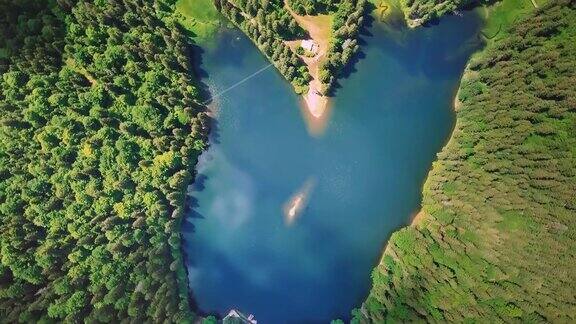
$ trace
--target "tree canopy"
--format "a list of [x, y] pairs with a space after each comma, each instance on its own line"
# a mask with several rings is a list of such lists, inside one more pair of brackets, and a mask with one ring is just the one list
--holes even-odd
[[372, 274], [373, 288], [361, 309], [354, 311], [354, 322], [412, 321], [443, 322], [574, 322], [576, 318], [576, 271], [573, 266], [576, 260], [576, 110], [576, 1], [562, 0], [543, 7], [527, 19], [517, 22], [509, 32], [509, 37], [497, 40], [472, 60], [462, 82], [458, 98], [461, 103], [457, 113], [458, 120], [452, 139], [438, 156], [424, 188], [423, 208], [424, 216], [421, 222], [393, 234], [381, 262]]
[[192, 321], [187, 288], [187, 278], [180, 249], [180, 226], [186, 206], [186, 189], [193, 177], [193, 168], [206, 142], [208, 118], [198, 98], [197, 83], [193, 75], [189, 52], [190, 44], [172, 17], [174, 3], [170, 1], [104, 0], [87, 1], [81, 0], [31, 1], [4, 1], [0, 4], [0, 208], [0, 315], [5, 322], [64, 321], [109, 322], [132, 321], [173, 322]]

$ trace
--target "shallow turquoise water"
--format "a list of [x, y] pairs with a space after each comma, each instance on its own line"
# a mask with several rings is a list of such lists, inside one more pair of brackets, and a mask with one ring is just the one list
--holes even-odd
[[[481, 22], [474, 16], [468, 14], [464, 17], [448, 17], [433, 27], [408, 30], [404, 27], [387, 28], [381, 25], [370, 28], [370, 35], [363, 36], [365, 57], [358, 62], [349, 78], [342, 80], [334, 102], [333, 114], [325, 134], [317, 138], [309, 135], [299, 109], [299, 100], [290, 87], [274, 69], [267, 70], [215, 100], [218, 119], [211, 148], [203, 155], [199, 164], [199, 177], [192, 194], [197, 205], [187, 218], [184, 233], [190, 288], [201, 312], [224, 315], [232, 308], [254, 314], [260, 323], [315, 323], [337, 318], [348, 319], [353, 308], [358, 307], [370, 289], [370, 273], [378, 261], [383, 247], [392, 232], [407, 224], [419, 207], [422, 185], [436, 154], [448, 138], [454, 123], [452, 103], [462, 71], [469, 56], [478, 46], [477, 31]], [[202, 68], [209, 74], [205, 80], [213, 93], [217, 93], [268, 64], [255, 47], [238, 31], [221, 34], [216, 45], [204, 53]], [[286, 225], [282, 206], [306, 183], [311, 184], [308, 206], [290, 227]]]

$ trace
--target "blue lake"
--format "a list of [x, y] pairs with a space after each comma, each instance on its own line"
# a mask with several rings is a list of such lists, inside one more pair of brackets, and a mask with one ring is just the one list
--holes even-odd
[[[435, 26], [410, 30], [403, 26], [373, 25], [363, 37], [363, 57], [354, 65], [353, 72], [342, 81], [332, 105], [332, 114], [323, 136], [310, 136], [300, 110], [300, 99], [275, 69], [269, 68], [215, 99], [212, 107], [217, 117], [211, 148], [202, 156], [198, 166], [199, 175], [192, 194], [196, 203], [184, 226], [184, 246], [191, 290], [198, 307], [203, 312], [224, 315], [232, 308], [253, 314], [260, 323], [325, 323], [336, 318], [349, 319], [351, 309], [359, 307], [371, 287], [370, 274], [392, 232], [408, 224], [420, 205], [422, 185], [437, 153], [448, 139], [454, 125], [453, 100], [467, 59], [481, 45], [477, 34], [482, 21], [470, 12], [463, 17], [447, 17]], [[213, 46], [204, 49], [201, 68], [208, 74], [204, 81], [215, 95], [269, 64], [250, 41], [237, 30], [220, 33]], [[308, 194], [306, 208], [290, 225], [286, 222], [284, 210], [287, 202], [305, 186]]]

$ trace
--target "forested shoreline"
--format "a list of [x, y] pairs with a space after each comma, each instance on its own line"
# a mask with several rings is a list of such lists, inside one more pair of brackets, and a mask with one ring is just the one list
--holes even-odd
[[208, 118], [200, 101], [189, 53], [190, 43], [172, 17], [174, 1], [145, 2], [136, 0], [92, 1], [56, 1], [4, 1], [0, 3], [0, 217], [0, 315], [3, 322], [191, 322], [196, 318], [190, 309], [186, 273], [180, 249], [180, 228], [186, 208], [186, 190], [193, 178], [197, 158], [207, 144]]
[[531, 16], [514, 24], [506, 38], [497, 40], [471, 61], [460, 89], [456, 128], [449, 143], [439, 154], [424, 188], [423, 207], [424, 216], [419, 223], [394, 233], [380, 264], [372, 273], [373, 287], [362, 307], [353, 312], [355, 322], [411, 321], [572, 322], [576, 320], [576, 302], [574, 294], [576, 275], [573, 265], [576, 260], [575, 200], [576, 184], [576, 77], [576, 2], [572, 0], [554, 1], [538, 10]]

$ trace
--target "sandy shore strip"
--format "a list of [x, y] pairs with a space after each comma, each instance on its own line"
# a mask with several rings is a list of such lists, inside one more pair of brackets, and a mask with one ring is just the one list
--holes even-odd
[[419, 225], [426, 216], [426, 214], [424, 211], [420, 210], [419, 212], [414, 215], [411, 221], [410, 227], [411, 226], [415, 226]]
[[320, 94], [319, 90], [321, 86], [320, 82], [315, 79], [310, 82], [309, 91], [304, 97], [307, 107], [310, 112], [312, 116], [318, 119], [322, 117], [328, 105], [328, 98]]
[[319, 116], [314, 116], [309, 106], [306, 101], [306, 96], [302, 96], [301, 104], [299, 105], [301, 113], [306, 125], [309, 134], [314, 137], [319, 137], [323, 135], [330, 119], [332, 112], [332, 102], [326, 98], [324, 105], [322, 108], [322, 114]]

